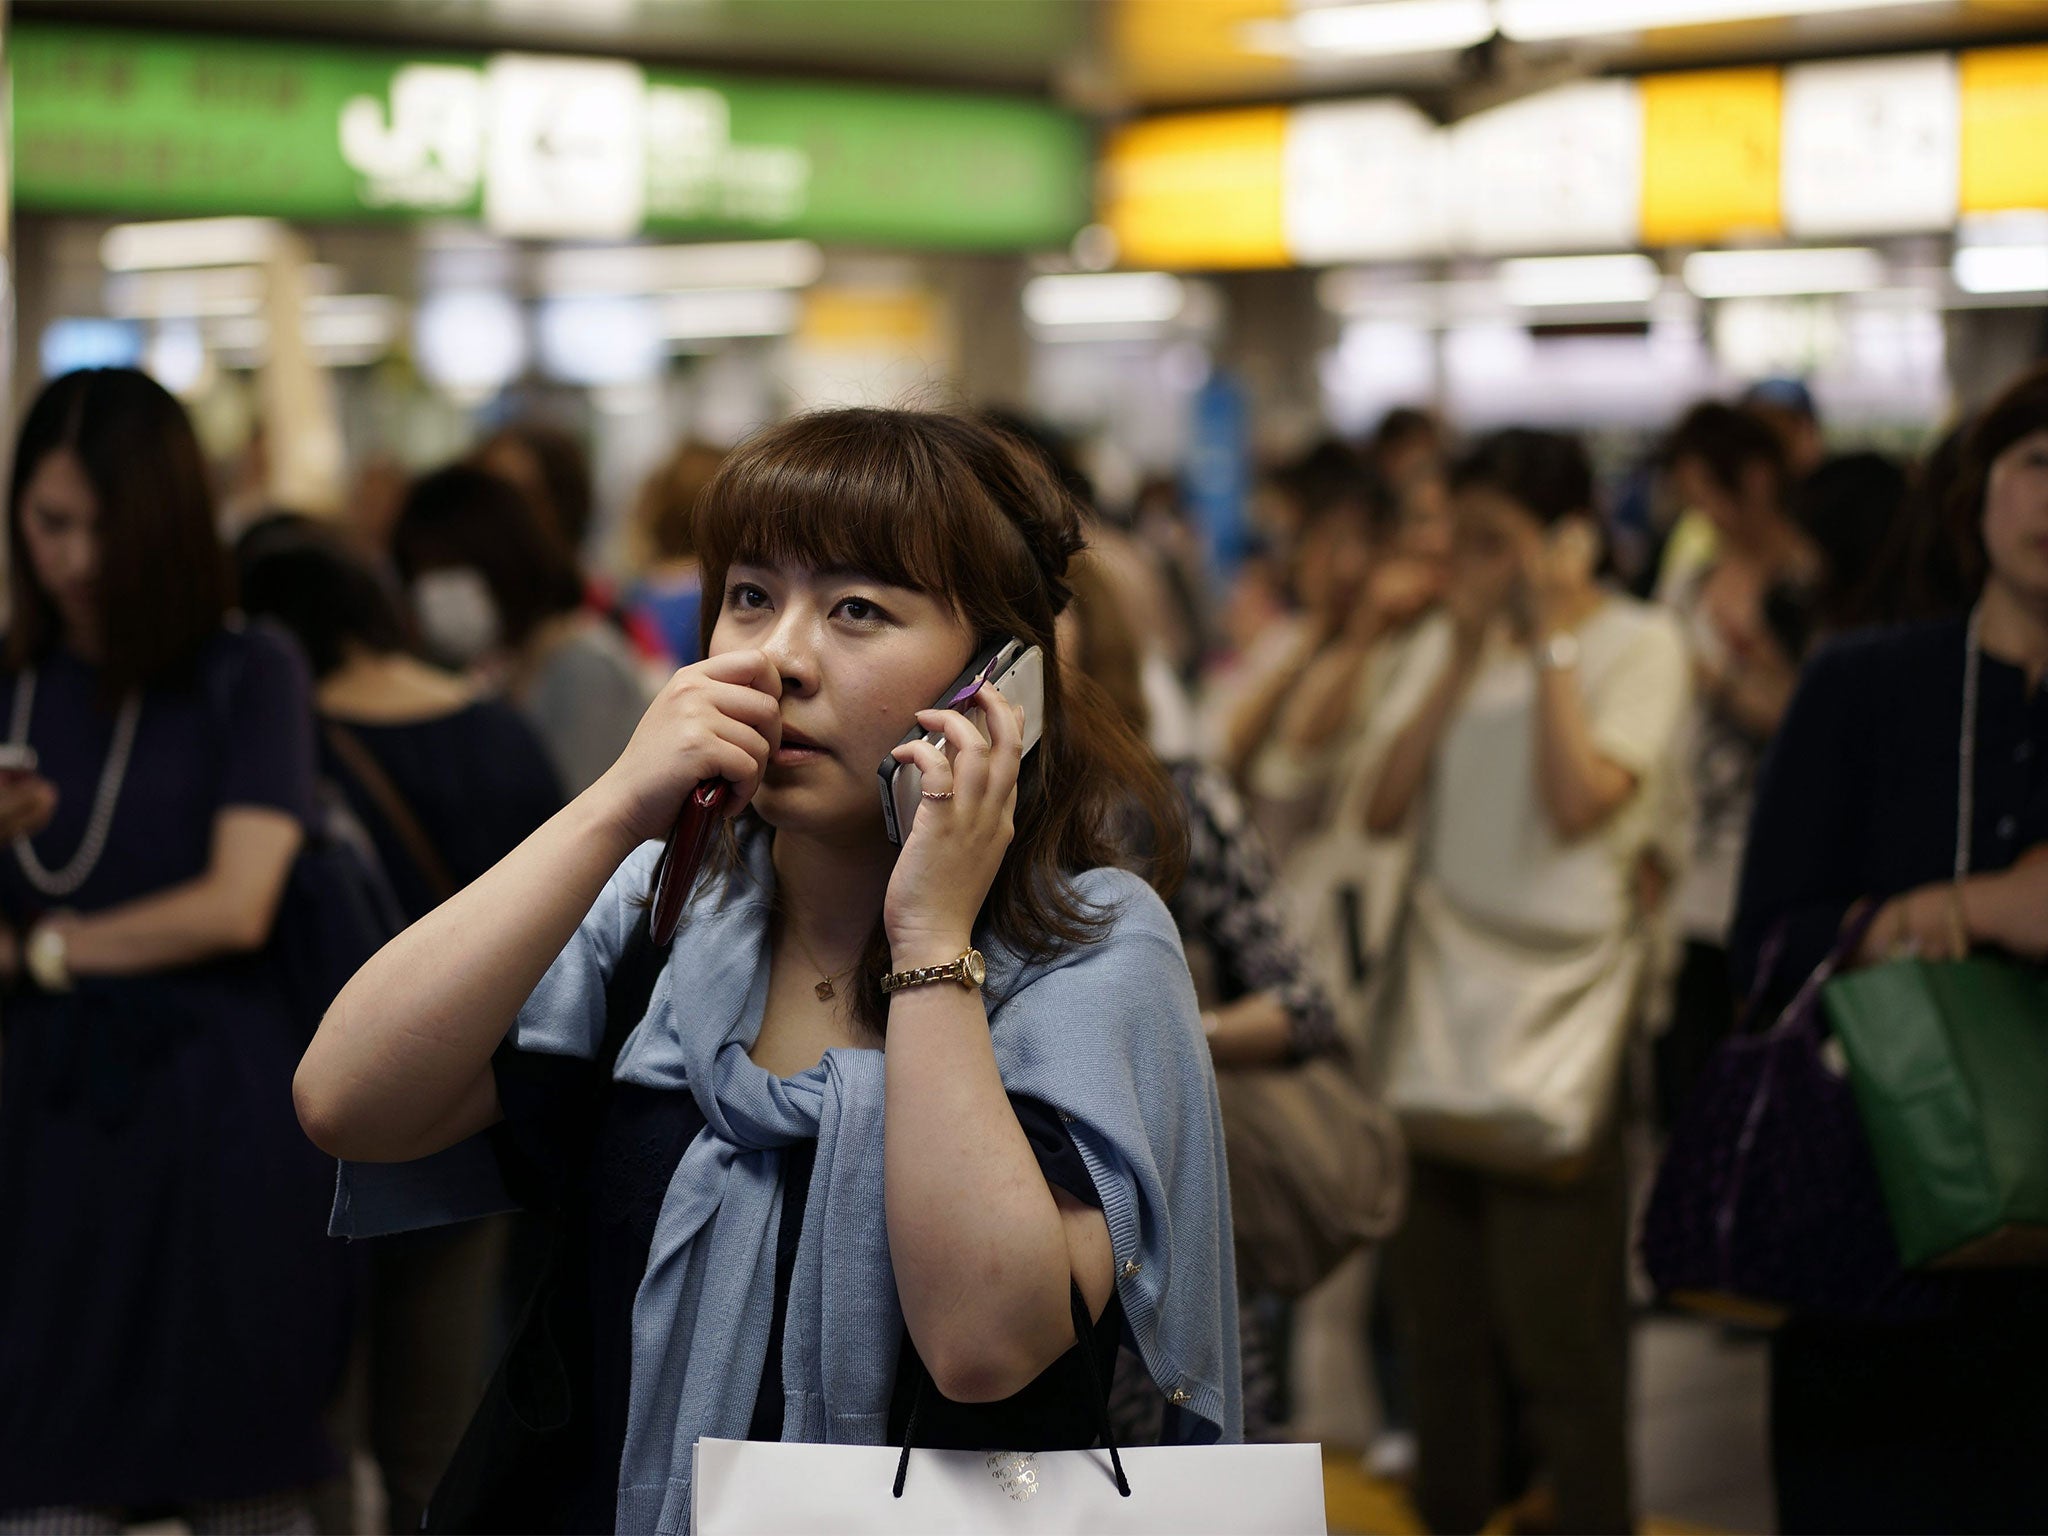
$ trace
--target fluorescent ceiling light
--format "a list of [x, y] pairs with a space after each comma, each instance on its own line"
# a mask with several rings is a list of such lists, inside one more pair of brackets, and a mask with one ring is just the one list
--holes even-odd
[[1372, 3], [1325, 5], [1302, 9], [1288, 21], [1250, 22], [1241, 31], [1247, 46], [1258, 52], [1343, 57], [1385, 57], [1463, 49], [1491, 38], [1496, 28], [1491, 0], [1376, 0]]
[[1728, 22], [1864, 11], [1924, 3], [1928, 0], [1496, 0], [1499, 30], [1516, 41], [1539, 41]]
[[1179, 278], [1160, 272], [1047, 275], [1035, 278], [1026, 283], [1021, 301], [1028, 320], [1046, 328], [1101, 326], [1164, 325], [1179, 317], [1186, 302], [1186, 288]]
[[556, 249], [541, 256], [538, 272], [541, 288], [550, 294], [644, 294], [685, 290], [802, 288], [816, 282], [824, 268], [823, 252], [807, 239], [658, 246], [629, 246]]
[[1496, 269], [1502, 289], [1510, 303], [1527, 307], [1641, 304], [1655, 296], [1662, 281], [1658, 266], [1650, 257], [1639, 254], [1602, 255], [1504, 260]]
[[2048, 291], [2048, 246], [1984, 245], [1963, 247], [1955, 253], [1952, 271], [1957, 286], [1965, 292], [1975, 294], [2038, 292]]
[[101, 262], [110, 271], [125, 272], [155, 269], [255, 265], [270, 259], [282, 228], [275, 219], [248, 217], [231, 217], [117, 225], [107, 231], [101, 242]]
[[679, 292], [662, 295], [658, 310], [661, 335], [670, 343], [790, 334], [797, 328], [801, 307], [798, 295], [783, 289], [728, 289]]
[[1700, 252], [1686, 258], [1683, 269], [1684, 284], [1698, 297], [1706, 299], [1854, 292], [1877, 288], [1884, 279], [1884, 265], [1875, 252], [1866, 248], [1790, 248], [1786, 249]]
[[[104, 300], [110, 314], [124, 318], [167, 320], [253, 313], [261, 307], [269, 279], [263, 269], [255, 266], [214, 267], [139, 271], [110, 275], [104, 286]], [[302, 271], [307, 293], [330, 296], [340, 288], [341, 272], [330, 264], [312, 264]]]

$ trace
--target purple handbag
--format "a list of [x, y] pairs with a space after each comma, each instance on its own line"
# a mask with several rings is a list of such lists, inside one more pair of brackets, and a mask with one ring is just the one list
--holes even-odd
[[1876, 913], [1874, 905], [1856, 919], [1771, 1028], [1757, 1033], [1746, 1028], [1782, 950], [1782, 931], [1767, 944], [1748, 1006], [1734, 1033], [1716, 1049], [1675, 1126], [1659, 1169], [1639, 1238], [1642, 1261], [1659, 1294], [1674, 1303], [1741, 1321], [1774, 1327], [1792, 1313], [1845, 1320], [1908, 1321], [1941, 1315], [1950, 1292], [1939, 1280], [1904, 1271], [1847, 1071], [1828, 1062], [1820, 997], [1823, 986], [1860, 946]]

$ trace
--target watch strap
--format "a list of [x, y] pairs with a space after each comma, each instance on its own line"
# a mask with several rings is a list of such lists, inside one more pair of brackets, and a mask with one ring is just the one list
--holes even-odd
[[982, 980], [979, 951], [970, 949], [952, 961], [938, 965], [893, 972], [882, 977], [881, 988], [885, 994], [942, 981], [953, 981], [965, 987], [978, 990]]

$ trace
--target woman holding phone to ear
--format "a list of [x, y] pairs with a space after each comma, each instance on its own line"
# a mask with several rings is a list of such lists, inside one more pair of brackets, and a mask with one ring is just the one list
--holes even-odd
[[[703, 493], [695, 525], [707, 588], [705, 661], [675, 674], [612, 769], [495, 869], [399, 937], [344, 989], [300, 1068], [296, 1096], [307, 1131], [345, 1162], [336, 1229], [361, 1234], [481, 1212], [558, 1176], [577, 1120], [597, 1125], [591, 1172], [563, 1209], [589, 1212], [590, 1430], [533, 1520], [578, 1529], [676, 1529], [690, 1507], [691, 1448], [699, 1436], [1050, 1448], [1095, 1440], [1094, 1380], [1127, 1326], [1188, 1441], [1237, 1438], [1241, 1418], [1220, 1120], [1188, 971], [1163, 902], [1116, 863], [1121, 807], [1137, 798], [1169, 851], [1183, 844], [1171, 786], [1097, 689], [1061, 675], [1054, 626], [1080, 539], [1078, 510], [1027, 448], [987, 426], [945, 415], [855, 409], [795, 419], [737, 449]], [[693, 786], [725, 779], [731, 833], [701, 873], [648, 1005], [607, 1082], [590, 1083], [610, 982], [641, 929], [659, 846]], [[924, 709], [1002, 635], [1043, 649], [1043, 741], [1025, 755], [1015, 705], [987, 689], [965, 711]], [[901, 849], [887, 840], [876, 765], [914, 760], [924, 793]], [[943, 745], [900, 744], [913, 726], [943, 732]], [[1074, 1290], [1092, 1324], [1076, 1341]]]
[[[1395, 1036], [1388, 1094], [1409, 1134], [1413, 1159], [1409, 1219], [1387, 1250], [1396, 1308], [1412, 1354], [1418, 1437], [1417, 1505], [1432, 1531], [1478, 1530], [1496, 1504], [1503, 1362], [1529, 1412], [1528, 1434], [1556, 1493], [1559, 1528], [1593, 1533], [1632, 1528], [1626, 1437], [1626, 1194], [1618, 1120], [1621, 1053], [1648, 961], [1636, 890], [1687, 689], [1684, 643], [1673, 621], [1600, 585], [1590, 468], [1576, 441], [1548, 433], [1511, 429], [1480, 441], [1452, 470], [1455, 525], [1447, 615], [1432, 620], [1388, 697], [1412, 701], [1384, 756], [1366, 813], [1376, 834], [1415, 830], [1415, 878], [1382, 1003]], [[1560, 1115], [1556, 1084], [1574, 1084]]]

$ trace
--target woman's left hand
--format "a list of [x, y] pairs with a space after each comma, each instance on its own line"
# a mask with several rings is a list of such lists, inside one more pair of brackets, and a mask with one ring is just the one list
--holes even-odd
[[884, 905], [884, 921], [896, 969], [945, 964], [971, 946], [974, 925], [1013, 837], [1023, 732], [1022, 713], [988, 685], [972, 701], [988, 722], [987, 736], [960, 710], [925, 710], [916, 715], [921, 727], [944, 732], [945, 747], [918, 739], [893, 749], [896, 759], [920, 769], [924, 796], [891, 877]]
[[1886, 903], [1871, 926], [1860, 956], [1861, 963], [1879, 963], [1901, 957], [1943, 962], [1966, 958], [1970, 948], [1970, 937], [1958, 891], [1953, 882], [1936, 882], [1903, 894]]

